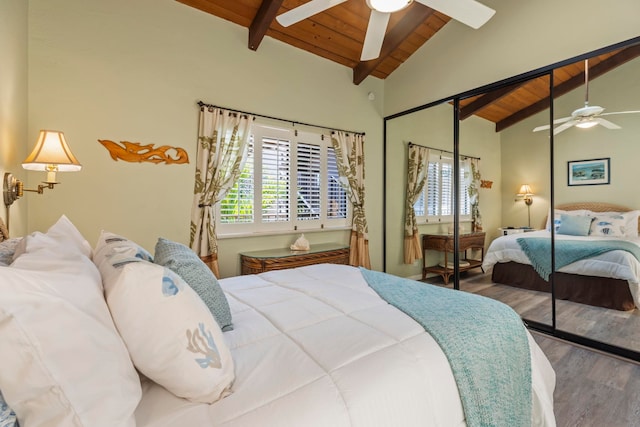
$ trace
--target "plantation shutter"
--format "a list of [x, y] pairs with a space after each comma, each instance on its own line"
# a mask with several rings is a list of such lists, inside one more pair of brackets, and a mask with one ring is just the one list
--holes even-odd
[[290, 199], [289, 194], [291, 182], [290, 171], [290, 141], [271, 138], [263, 138], [262, 143], [262, 222], [278, 222], [289, 221], [290, 217]]
[[316, 145], [301, 143], [297, 143], [297, 218], [301, 220], [315, 220], [320, 219], [321, 205], [321, 175], [320, 146]]

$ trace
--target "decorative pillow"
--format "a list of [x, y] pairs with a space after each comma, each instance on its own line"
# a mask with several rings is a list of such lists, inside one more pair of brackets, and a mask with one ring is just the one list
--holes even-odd
[[174, 394], [196, 402], [212, 403], [229, 394], [234, 375], [233, 361], [220, 329], [208, 308], [198, 296], [178, 275], [167, 268], [133, 257], [126, 251], [113, 244], [106, 248], [107, 243], [101, 240], [96, 248], [107, 301], [115, 323], [128, 348], [132, 360], [139, 371]]
[[[621, 212], [596, 212], [588, 211], [588, 215], [593, 217], [597, 217], [601, 222], [605, 222], [612, 218], [614, 223], [619, 222], [621, 216], [624, 220], [624, 236], [629, 237], [638, 237], [638, 218], [640, 214], [640, 210], [633, 210], [635, 211]], [[593, 225], [592, 228], [593, 231]]]
[[[50, 229], [51, 233], [35, 233], [26, 238], [25, 251], [13, 263], [11, 268], [0, 269], [0, 384], [0, 388], [7, 402], [24, 425], [105, 426], [135, 426], [134, 412], [141, 397], [140, 381], [124, 344], [116, 330], [104, 299], [99, 272], [86, 254], [87, 242], [78, 240], [79, 233], [65, 217]], [[68, 233], [59, 233], [65, 228]]]
[[9, 407], [0, 391], [0, 427], [17, 427], [18, 424], [15, 412]]
[[229, 331], [233, 329], [231, 312], [226, 297], [215, 276], [195, 252], [185, 245], [162, 238], [156, 243], [154, 256], [156, 264], [169, 268], [180, 276], [199, 296], [207, 306], [216, 320], [222, 331]]
[[593, 221], [591, 225], [590, 235], [596, 236], [619, 237], [625, 236], [625, 228], [627, 223], [627, 219], [623, 214], [599, 213], [592, 217]]
[[591, 225], [593, 218], [589, 216], [578, 216], [572, 215], [562, 214], [560, 224], [557, 230], [557, 234], [573, 235], [578, 236], [585, 236], [589, 235]]
[[[19, 238], [13, 238], [0, 242], [0, 266], [6, 266], [10, 265], [13, 260], [14, 254], [19, 243], [23, 239]], [[2, 424], [0, 424], [0, 427], [2, 427]]]
[[[556, 233], [561, 224], [561, 217], [563, 214], [573, 216], [584, 216], [588, 214], [588, 211], [583, 209], [579, 210], [574, 210], [568, 211], [557, 209], [554, 212], [554, 217], [553, 222]], [[547, 223], [545, 228], [547, 231], [551, 231], [551, 223], [550, 214], [547, 217]]]

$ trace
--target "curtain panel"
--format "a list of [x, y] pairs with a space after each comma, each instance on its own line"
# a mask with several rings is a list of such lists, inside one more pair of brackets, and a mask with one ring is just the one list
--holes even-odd
[[371, 269], [369, 252], [368, 229], [364, 207], [365, 198], [364, 169], [364, 135], [347, 133], [342, 131], [334, 131], [332, 135], [332, 145], [336, 154], [336, 160], [341, 184], [347, 193], [353, 209], [352, 229], [350, 240], [350, 264], [354, 266], [361, 266]]
[[190, 231], [190, 246], [210, 268], [216, 277], [220, 277], [218, 263], [218, 247], [215, 226], [214, 205], [224, 198], [240, 176], [247, 157], [247, 149], [254, 117], [250, 115], [208, 106], [202, 106], [200, 110], [194, 193]]
[[471, 206], [472, 224], [472, 231], [482, 231], [482, 217], [479, 208], [479, 190], [481, 183], [481, 174], [479, 168], [480, 159], [470, 159], [471, 179], [468, 188], [468, 192]]
[[430, 152], [428, 148], [410, 144], [408, 148], [408, 169], [405, 203], [404, 264], [413, 264], [415, 260], [423, 258], [419, 235], [414, 206], [421, 194], [427, 182], [428, 160]]

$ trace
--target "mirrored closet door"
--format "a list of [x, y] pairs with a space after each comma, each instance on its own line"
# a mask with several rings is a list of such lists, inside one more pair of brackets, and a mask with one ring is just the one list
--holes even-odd
[[640, 206], [640, 194], [635, 187], [638, 175], [640, 114], [640, 48], [635, 45], [581, 59], [554, 71], [554, 78], [561, 79], [566, 68], [579, 70], [577, 81], [567, 83], [569, 91], [554, 94], [554, 117], [557, 122], [554, 132], [554, 185], [556, 228], [555, 238], [556, 262], [556, 326], [558, 331], [619, 348], [640, 352], [640, 315], [636, 307], [638, 282], [637, 258], [640, 254], [635, 248], [638, 240], [638, 210]]
[[[640, 156], [640, 37], [471, 91], [385, 118], [385, 268], [387, 272], [494, 298], [512, 306], [533, 329], [636, 360], [640, 360], [640, 241], [637, 234], [640, 193], [634, 191]], [[425, 187], [408, 199], [416, 173], [410, 160], [418, 148], [427, 158]], [[421, 259], [407, 250], [411, 240], [419, 242]], [[407, 216], [408, 206], [414, 209], [415, 219]]]

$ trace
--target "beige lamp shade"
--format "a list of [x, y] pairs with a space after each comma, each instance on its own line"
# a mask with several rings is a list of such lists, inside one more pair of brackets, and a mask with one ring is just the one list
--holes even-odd
[[526, 196], [529, 195], [533, 195], [533, 193], [530, 186], [527, 184], [523, 184], [517, 194]]
[[23, 168], [29, 170], [44, 171], [48, 172], [47, 182], [55, 182], [55, 172], [60, 171], [79, 171], [82, 167], [71, 151], [62, 132], [53, 130], [41, 130], [38, 139], [34, 148], [30, 155], [26, 158], [22, 164]]

